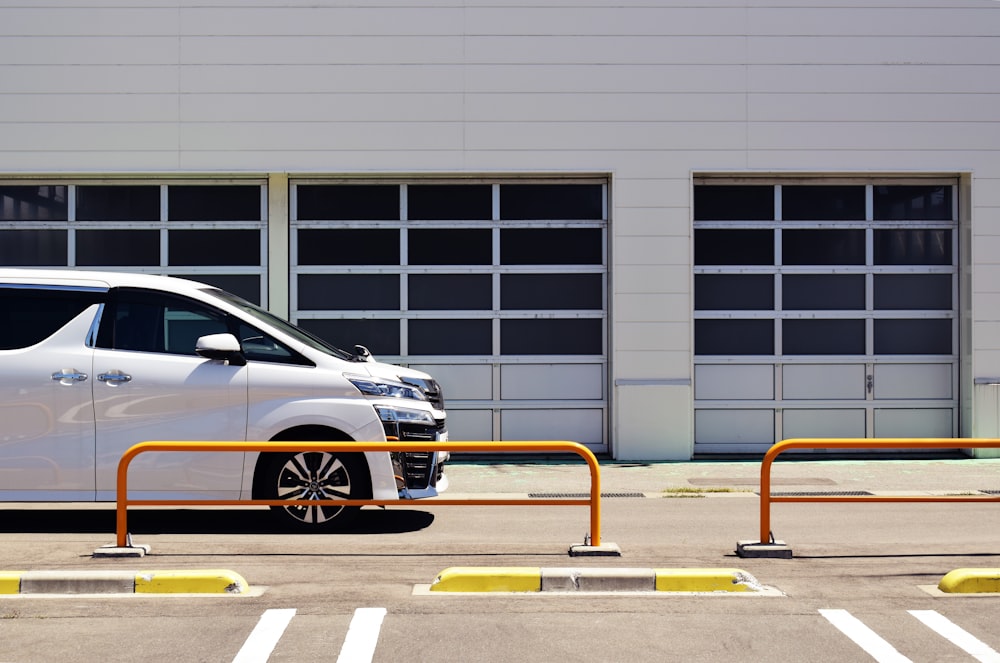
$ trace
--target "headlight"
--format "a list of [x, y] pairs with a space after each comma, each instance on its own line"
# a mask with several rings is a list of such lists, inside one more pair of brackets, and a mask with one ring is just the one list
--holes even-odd
[[427, 411], [402, 408], [379, 406], [374, 406], [382, 422], [388, 422], [410, 424], [417, 423], [432, 426], [436, 423], [431, 413]]
[[419, 388], [402, 383], [357, 376], [344, 376], [365, 395], [382, 397], [406, 399], [423, 401], [427, 400], [424, 394]]

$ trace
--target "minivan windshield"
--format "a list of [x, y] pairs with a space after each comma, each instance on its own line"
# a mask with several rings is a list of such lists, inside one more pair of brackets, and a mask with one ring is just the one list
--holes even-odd
[[202, 292], [225, 302], [235, 307], [255, 319], [265, 323], [312, 348], [338, 358], [350, 361], [357, 359], [356, 355], [336, 347], [306, 331], [240, 297], [216, 288], [204, 288]]

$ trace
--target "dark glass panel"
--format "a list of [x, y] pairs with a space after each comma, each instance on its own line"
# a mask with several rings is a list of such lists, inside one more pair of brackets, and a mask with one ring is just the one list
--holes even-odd
[[501, 321], [501, 355], [600, 355], [603, 351], [603, 320], [597, 319], [510, 319]]
[[895, 185], [891, 186], [874, 186], [874, 219], [879, 220], [953, 220], [952, 201], [953, 187], [944, 185]]
[[297, 322], [299, 326], [337, 347], [353, 351], [354, 346], [358, 344], [366, 346], [374, 355], [400, 355], [400, 326], [398, 320], [361, 320], [357, 319], [341, 320], [326, 320], [304, 319]]
[[874, 230], [874, 264], [879, 265], [952, 265], [952, 231], [943, 229], [935, 230], [927, 229], [903, 230]]
[[874, 323], [874, 350], [876, 354], [923, 354], [946, 355], [952, 354], [952, 334], [953, 324], [950, 319], [912, 319], [908, 320], [890, 319], [876, 319]]
[[172, 276], [200, 282], [220, 289], [240, 297], [255, 304], [261, 305], [261, 276], [254, 274], [195, 274], [171, 273]]
[[774, 324], [772, 320], [742, 319], [728, 319], [724, 320], [695, 320], [695, 355], [774, 355]]
[[398, 220], [400, 216], [400, 189], [398, 185], [297, 185], [296, 189], [297, 211], [296, 218], [300, 220]]
[[774, 248], [773, 231], [768, 229], [695, 229], [694, 251], [695, 265], [774, 265]]
[[298, 265], [400, 265], [399, 229], [301, 229], [297, 231], [298, 255]]
[[502, 229], [500, 238], [501, 264], [508, 265], [534, 265], [603, 264], [602, 230], [598, 228], [531, 228], [529, 229]]
[[782, 337], [783, 353], [787, 355], [865, 355], [865, 320], [817, 319], [787, 319], [782, 321]]
[[76, 219], [80, 221], [160, 221], [160, 187], [155, 185], [108, 185], [106, 186], [77, 186], [76, 191]]
[[697, 185], [694, 188], [694, 219], [698, 221], [721, 220], [771, 220], [775, 219], [774, 200], [774, 187], [769, 185]]
[[782, 231], [782, 261], [784, 265], [865, 265], [865, 231], [861, 229], [841, 230], [831, 230], [823, 229], [811, 230], [798, 229]]
[[773, 310], [774, 306], [773, 275], [749, 274], [697, 274], [694, 278], [695, 310]]
[[500, 219], [507, 220], [599, 220], [604, 218], [602, 198], [603, 186], [598, 184], [502, 184], [500, 188]]
[[168, 188], [168, 219], [173, 221], [261, 221], [261, 187], [256, 185], [171, 185]]
[[408, 261], [410, 265], [492, 265], [492, 229], [409, 229], [408, 234]]
[[782, 190], [782, 220], [862, 220], [866, 219], [865, 187], [861, 185], [783, 185]]
[[68, 246], [67, 230], [0, 230], [0, 265], [9, 266], [65, 266], [68, 262], [67, 246]]
[[[71, 292], [0, 287], [0, 350], [20, 349], [34, 345], [46, 339], [92, 304], [105, 301], [106, 293], [78, 291]], [[7, 416], [17, 416], [12, 410]]]
[[171, 266], [213, 266], [217, 265], [236, 266], [261, 266], [261, 230], [245, 229], [243, 230], [170, 230], [168, 236], [168, 261]]
[[416, 319], [408, 321], [408, 332], [409, 354], [414, 355], [492, 355], [492, 321], [487, 319], [459, 319], [437, 320]]
[[861, 274], [838, 275], [824, 274], [785, 274], [782, 280], [782, 306], [784, 310], [865, 310], [865, 276]]
[[9, 186], [0, 186], [0, 220], [9, 221], [64, 221], [68, 219], [67, 185], [11, 185]]
[[452, 185], [414, 185], [407, 186], [408, 220], [492, 220], [492, 186], [483, 184], [469, 185], [456, 184]]
[[410, 310], [492, 310], [492, 276], [487, 274], [414, 274], [408, 277], [408, 301]]
[[298, 310], [398, 310], [400, 306], [399, 275], [393, 274], [306, 274], [298, 276]]
[[82, 266], [158, 266], [160, 262], [160, 234], [158, 230], [114, 230], [76, 230], [76, 264]]
[[501, 279], [501, 310], [601, 310], [603, 306], [603, 280], [601, 274], [502, 274]]
[[874, 309], [879, 310], [952, 310], [952, 276], [947, 274], [875, 274], [874, 279]]

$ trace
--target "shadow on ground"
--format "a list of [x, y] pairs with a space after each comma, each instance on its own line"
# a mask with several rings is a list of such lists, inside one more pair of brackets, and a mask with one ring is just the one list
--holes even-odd
[[[161, 510], [136, 510], [128, 511], [128, 529], [133, 535], [150, 534], [283, 534], [299, 536], [312, 535], [292, 532], [280, 525], [268, 512], [260, 510], [222, 509], [201, 510], [193, 509]], [[114, 535], [116, 529], [116, 514], [114, 510], [78, 510], [51, 508], [33, 508], [29, 509], [0, 509], [0, 533], [102, 533]], [[344, 534], [394, 534], [418, 531], [428, 527], [434, 522], [434, 515], [423, 511], [408, 509], [363, 509], [354, 521], [333, 532]]]

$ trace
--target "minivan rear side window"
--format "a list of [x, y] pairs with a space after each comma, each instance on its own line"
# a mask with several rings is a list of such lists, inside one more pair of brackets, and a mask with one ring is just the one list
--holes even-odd
[[16, 286], [8, 284], [0, 284], [0, 350], [20, 349], [32, 346], [44, 341], [93, 304], [103, 303], [106, 292], [88, 288], [56, 289], [39, 286]]

